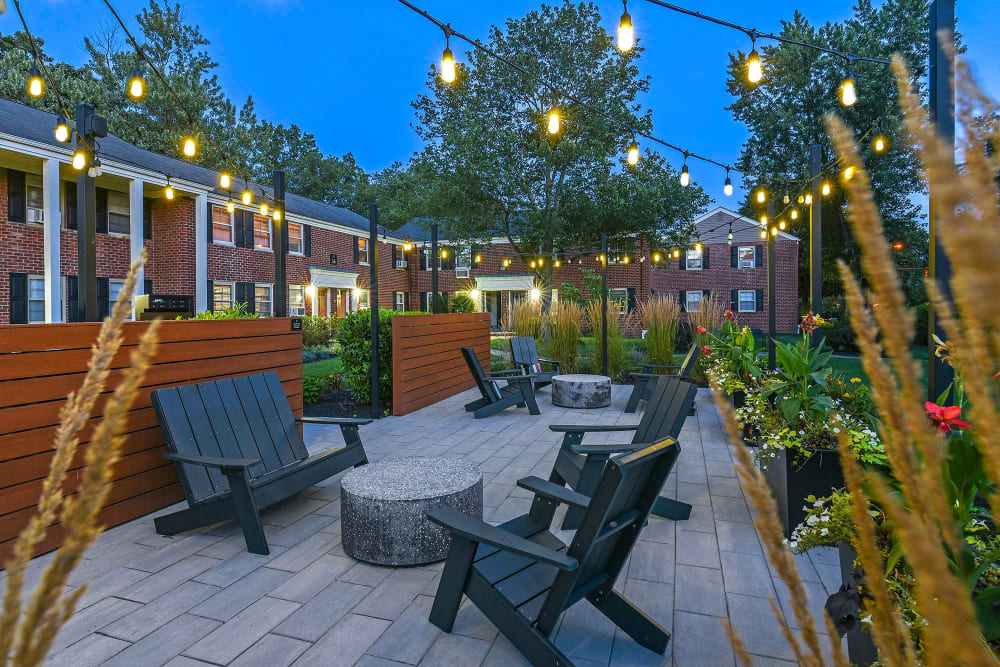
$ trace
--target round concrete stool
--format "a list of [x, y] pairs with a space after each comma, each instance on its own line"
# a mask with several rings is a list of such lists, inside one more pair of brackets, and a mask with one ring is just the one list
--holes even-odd
[[450, 546], [448, 531], [426, 519], [425, 513], [442, 506], [448, 506], [481, 519], [483, 514], [483, 476], [476, 465], [460, 459], [450, 458], [408, 457], [388, 459], [356, 468], [346, 474], [341, 483], [342, 517], [342, 542], [345, 552], [357, 559], [372, 563], [395, 566], [424, 564], [445, 559]]
[[611, 401], [611, 381], [609, 377], [597, 375], [581, 374], [555, 375], [552, 380], [552, 387], [551, 398], [553, 405], [571, 408], [594, 408], [607, 407]]

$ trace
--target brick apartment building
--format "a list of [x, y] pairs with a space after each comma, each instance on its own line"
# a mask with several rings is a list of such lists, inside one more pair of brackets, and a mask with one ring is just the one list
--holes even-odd
[[[103, 314], [115, 300], [131, 262], [145, 248], [149, 257], [137, 293], [189, 296], [193, 311], [221, 310], [238, 301], [264, 317], [274, 311], [273, 221], [255, 208], [236, 204], [235, 213], [228, 213], [226, 203], [243, 188], [237, 181], [232, 193], [220, 189], [218, 172], [137, 148], [111, 135], [99, 142], [103, 173], [97, 179], [97, 264], [99, 309]], [[76, 320], [76, 186], [70, 146], [54, 141], [55, 116], [0, 98], [0, 324]], [[431, 310], [430, 237], [413, 223], [382, 236], [374, 249], [368, 247], [368, 220], [350, 211], [289, 194], [285, 202], [290, 251], [286, 262], [290, 314], [339, 316], [368, 306], [370, 259], [377, 258], [380, 306], [400, 310]], [[609, 254], [608, 285], [626, 310], [654, 294], [673, 294], [692, 310], [700, 298], [722, 292], [747, 325], [765, 328], [763, 242], [753, 222], [721, 207], [695, 221], [705, 245], [701, 254], [690, 251], [677, 259], [664, 252], [660, 263], [652, 261], [657, 253], [644, 245]], [[476, 246], [443, 239], [439, 290], [446, 301], [457, 292], [469, 293], [499, 329], [514, 300], [537, 298], [535, 270], [501, 238]], [[794, 331], [797, 321], [797, 239], [782, 232], [778, 240], [778, 331]], [[564, 260], [554, 274], [555, 287], [567, 282], [583, 289], [583, 269], [600, 270], [599, 258], [594, 256]], [[724, 236], [717, 242], [718, 228], [734, 224], [732, 246]], [[168, 182], [176, 194], [172, 200], [164, 196]]]

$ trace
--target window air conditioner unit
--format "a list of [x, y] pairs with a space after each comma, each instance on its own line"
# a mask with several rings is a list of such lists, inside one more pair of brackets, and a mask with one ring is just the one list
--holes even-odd
[[406, 269], [408, 265], [408, 264], [407, 260], [396, 260], [395, 264], [395, 268], [398, 269]]
[[27, 208], [27, 222], [34, 223], [42, 223], [44, 220], [44, 210], [36, 208]]
[[304, 306], [297, 306], [293, 307], [289, 307], [289, 317], [301, 317], [306, 315], [306, 310]]
[[456, 268], [456, 279], [465, 279], [469, 278], [470, 274], [470, 268]]

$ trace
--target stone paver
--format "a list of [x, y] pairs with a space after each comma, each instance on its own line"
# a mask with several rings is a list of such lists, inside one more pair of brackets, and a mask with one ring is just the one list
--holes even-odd
[[[151, 515], [105, 532], [69, 582], [74, 586], [91, 581], [77, 614], [59, 636], [50, 663], [54, 665], [320, 665], [357, 665], [363, 667], [418, 665], [506, 666], [528, 664], [480, 611], [465, 601], [450, 635], [427, 622], [442, 564], [393, 569], [359, 562], [344, 554], [341, 541], [339, 477], [324, 482], [262, 514], [272, 553], [266, 557], [248, 554], [238, 526], [229, 523], [174, 537], [156, 536]], [[563, 616], [554, 640], [578, 665], [672, 665], [682, 667], [734, 665], [734, 657], [723, 622], [728, 619], [757, 664], [791, 665], [793, 657], [779, 632], [766, 597], [771, 596], [788, 612], [787, 594], [765, 561], [711, 396], [702, 389], [681, 434], [682, 453], [663, 493], [694, 504], [690, 520], [677, 522], [651, 517], [615, 587], [673, 634], [665, 656], [643, 649], [587, 603], [579, 603]], [[576, 411], [552, 407], [547, 388], [538, 393], [541, 416], [510, 410], [479, 421], [461, 409], [473, 394], [458, 395], [402, 418], [386, 418], [360, 429], [370, 460], [409, 455], [454, 456], [478, 464], [484, 476], [484, 515], [495, 524], [527, 511], [532, 495], [515, 484], [526, 475], [549, 476], [561, 436], [548, 430], [548, 424], [629, 424], [642, 416], [622, 413], [630, 388], [615, 385], [610, 408]], [[814, 615], [821, 614], [824, 597], [839, 586], [837, 553], [827, 548], [797, 558]], [[305, 433], [310, 452], [342, 444], [339, 429], [307, 424]], [[33, 586], [52, 556], [41, 556], [31, 564], [25, 580]], [[617, 442], [603, 433], [585, 443]]]

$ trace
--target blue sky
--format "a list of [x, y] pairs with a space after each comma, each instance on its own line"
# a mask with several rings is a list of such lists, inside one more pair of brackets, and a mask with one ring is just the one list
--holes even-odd
[[[439, 60], [443, 46], [442, 31], [394, 0], [339, 0], [310, 2], [291, 0], [188, 0], [182, 3], [189, 23], [196, 23], [211, 41], [210, 53], [220, 65], [219, 76], [225, 91], [238, 106], [252, 93], [259, 116], [276, 122], [296, 124], [315, 135], [322, 151], [339, 155], [351, 151], [366, 170], [377, 170], [397, 160], [405, 161], [420, 144], [411, 127], [414, 117], [410, 102], [422, 91], [429, 63]], [[724, 109], [731, 99], [724, 87], [728, 51], [747, 48], [747, 38], [732, 30], [635, 0], [629, 4], [637, 36], [646, 48], [640, 70], [652, 77], [652, 89], [643, 102], [653, 110], [655, 135], [726, 163], [735, 161], [747, 133]], [[38, 0], [22, 3], [30, 27], [44, 38], [50, 55], [75, 63], [83, 62], [82, 37], [108, 25], [111, 17], [100, 1]], [[677, 0], [680, 5], [764, 31], [779, 31], [781, 20], [800, 8], [814, 25], [848, 17], [852, 0], [770, 0], [764, 3], [727, 0]], [[992, 96], [1000, 99], [1000, 13], [995, 0], [959, 0], [957, 12], [970, 59]], [[462, 0], [416, 0], [417, 4], [470, 36], [484, 38], [489, 27], [538, 6], [540, 0], [504, 0], [489, 2]], [[739, 191], [731, 200], [722, 194], [723, 171], [694, 162], [691, 175], [719, 202], [738, 201]], [[621, 2], [599, 0], [608, 30], [614, 30], [621, 12]], [[119, 12], [130, 21], [145, 4], [145, 0], [112, 0]], [[0, 30], [11, 33], [19, 27], [11, 4], [0, 22]]]

